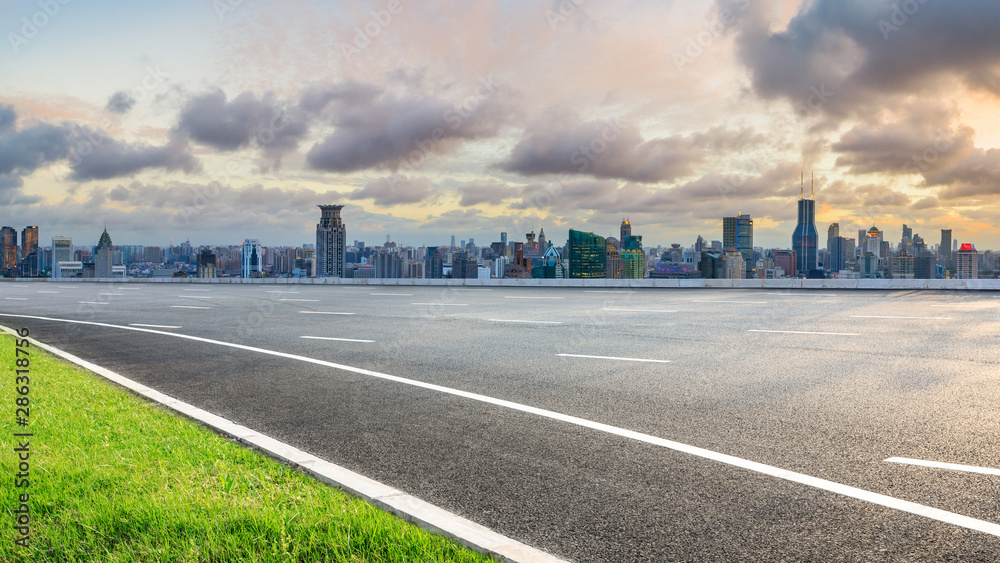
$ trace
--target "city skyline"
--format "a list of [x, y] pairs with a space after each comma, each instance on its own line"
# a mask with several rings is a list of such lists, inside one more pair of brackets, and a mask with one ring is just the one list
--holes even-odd
[[816, 225], [838, 222], [844, 233], [872, 226], [894, 234], [905, 223], [921, 234], [952, 228], [955, 238], [986, 248], [1000, 248], [1000, 231], [992, 211], [1000, 196], [1000, 121], [994, 75], [1000, 56], [994, 30], [1000, 16], [983, 3], [926, 3], [900, 23], [889, 1], [865, 3], [723, 0], [621, 8], [588, 3], [566, 7], [502, 2], [399, 5], [394, 15], [380, 2], [254, 4], [178, 2], [167, 7], [110, 2], [97, 9], [61, 3], [56, 14], [36, 18], [38, 3], [18, 0], [0, 7], [7, 29], [0, 106], [0, 202], [8, 216], [0, 222], [48, 225], [48, 233], [84, 238], [95, 220], [108, 221], [121, 240], [163, 246], [170, 239], [233, 244], [248, 236], [279, 245], [302, 244], [314, 230], [313, 205], [340, 200], [359, 240], [392, 238], [416, 245], [443, 244], [453, 234], [485, 240], [498, 231], [521, 235], [545, 227], [551, 240], [566, 240], [571, 227], [614, 237], [623, 214], [644, 227], [646, 241], [681, 242], [717, 235], [719, 218], [740, 210], [754, 218], [754, 238], [764, 247], [785, 248], [796, 221], [795, 182], [800, 170], [816, 170]]

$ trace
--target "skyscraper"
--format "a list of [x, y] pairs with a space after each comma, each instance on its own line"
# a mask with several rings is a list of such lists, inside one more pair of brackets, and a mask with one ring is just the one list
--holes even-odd
[[241, 278], [257, 278], [262, 276], [262, 250], [259, 241], [255, 239], [245, 239], [242, 247], [241, 262]]
[[804, 198], [804, 182], [803, 180], [798, 203], [798, 216], [797, 225], [792, 238], [792, 249], [796, 251], [797, 257], [797, 270], [801, 273], [808, 275], [810, 271], [817, 269], [817, 250], [818, 234], [815, 224], [815, 208], [814, 191], [811, 190], [811, 196], [808, 200]]
[[619, 249], [627, 236], [631, 236], [632, 230], [630, 222], [627, 218], [623, 218], [620, 228], [620, 236], [618, 245]]
[[[831, 223], [828, 229], [827, 250], [829, 258], [828, 262], [825, 266], [827, 270], [835, 272], [843, 269], [843, 242], [836, 239], [840, 238], [839, 227], [839, 223]], [[835, 245], [837, 251], [835, 254]]]
[[0, 227], [0, 274], [11, 276], [14, 275], [18, 260], [17, 235], [17, 230], [9, 226]]
[[951, 266], [952, 262], [951, 258], [952, 246], [952, 229], [943, 230], [941, 232], [941, 241], [938, 253], [938, 260], [944, 267], [946, 269], [954, 271]]
[[316, 275], [322, 277], [343, 277], [345, 270], [346, 246], [346, 229], [340, 215], [343, 205], [318, 205], [322, 212], [320, 221], [317, 225], [316, 236]]
[[963, 243], [956, 253], [956, 277], [959, 279], [978, 279], [978, 253], [973, 244], [967, 243]]
[[567, 244], [567, 250], [570, 270], [569, 277], [574, 278], [606, 278], [606, 265], [607, 251], [605, 238], [590, 232], [583, 232], [570, 229]]
[[113, 247], [111, 239], [105, 227], [95, 250], [94, 265], [94, 277], [99, 278], [111, 278], [113, 269]]
[[746, 266], [747, 278], [752, 278], [755, 261], [753, 251], [753, 222], [751, 216], [745, 215], [740, 211], [736, 217], [723, 217], [723, 250], [734, 250], [740, 253]]
[[38, 226], [27, 226], [22, 230], [21, 253], [21, 275], [28, 276], [37, 276], [39, 273], [39, 265], [38, 230]]

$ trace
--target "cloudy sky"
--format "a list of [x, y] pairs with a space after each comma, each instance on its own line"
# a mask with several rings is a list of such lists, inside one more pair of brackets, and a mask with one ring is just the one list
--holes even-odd
[[903, 222], [934, 244], [944, 227], [981, 248], [1000, 248], [1000, 9], [984, 0], [678, 0], [599, 2], [595, 0], [465, 1], [176, 0], [172, 2], [4, 0], [0, 10], [0, 224], [39, 224], [43, 242], [53, 235], [72, 235], [77, 244], [96, 243], [104, 222], [118, 244], [233, 244], [252, 237], [269, 246], [313, 242], [319, 204], [343, 203], [349, 240], [435, 244], [474, 237], [479, 244], [541, 228], [560, 244], [571, 227], [616, 236], [622, 216], [628, 216], [647, 246], [722, 238], [721, 217], [742, 211], [755, 219], [755, 245], [790, 247], [802, 171], [814, 174], [821, 245], [832, 221], [848, 234], [875, 224], [898, 242]]

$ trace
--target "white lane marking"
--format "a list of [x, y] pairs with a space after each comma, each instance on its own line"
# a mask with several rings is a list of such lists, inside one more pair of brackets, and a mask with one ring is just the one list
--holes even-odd
[[822, 335], [833, 335], [856, 336], [860, 334], [856, 333], [822, 332], [806, 331], [795, 331], [773, 330], [751, 329], [746, 332], [774, 333], [797, 334]]
[[158, 325], [150, 324], [130, 323], [129, 327], [130, 326], [141, 327], [155, 328], [178, 329], [182, 328], [181, 326], [171, 325]]
[[302, 292], [297, 291], [274, 290], [269, 290], [265, 292], [271, 293], [286, 294], [298, 294]]
[[103, 293], [99, 293], [99, 295], [114, 296], [122, 296], [125, 294], [117, 293], [110, 293], [107, 292]]
[[27, 298], [23, 298], [17, 297], [18, 298], [12, 297], [3, 298], [6, 300], [27, 300]]
[[411, 303], [411, 305], [432, 306], [467, 306], [470, 304], [458, 303], [432, 303], [429, 302], [425, 303]]
[[357, 313], [347, 312], [336, 312], [314, 311], [299, 311], [299, 313], [304, 314], [314, 314], [337, 315], [354, 315]]
[[105, 305], [109, 304], [108, 302], [104, 302], [86, 301], [78, 301], [78, 303], [83, 304], [92, 304]]
[[[144, 288], [136, 287], [122, 287], [116, 289], [125, 290], [141, 290]], [[208, 290], [203, 290], [206, 291], [210, 291]]]
[[52, 291], [40, 290], [36, 293], [53, 294], [57, 294], [61, 292], [56, 291]]
[[210, 296], [187, 295], [179, 295], [175, 297], [179, 297], [182, 298], [203, 299], [212, 299], [212, 297]]
[[699, 303], [727, 303], [750, 304], [766, 304], [766, 301], [751, 301], [729, 300], [691, 300], [692, 302]]
[[315, 299], [310, 299], [288, 298], [279, 298], [278, 301], [297, 302], [318, 302], [321, 300]]
[[355, 339], [343, 338], [329, 337], [307, 336], [300, 336], [300, 338], [305, 339], [325, 340], [336, 341], [355, 342], [368, 343], [372, 343], [376, 341], [372, 340]]
[[975, 473], [1000, 476], [1000, 469], [974, 466], [959, 464], [923, 460], [901, 457], [891, 457], [882, 461], [888, 462], [913, 465]]
[[563, 324], [563, 322], [555, 321], [526, 320], [499, 319], [488, 319], [489, 321], [498, 322], [521, 323], [547, 324]]
[[450, 290], [455, 291], [493, 291], [493, 289], [485, 288], [449, 288]]
[[951, 317], [932, 317], [910, 316], [892, 316], [870, 315], [851, 315], [850, 318], [863, 318], [886, 319], [901, 319], [924, 320], [951, 320]]
[[212, 290], [207, 289], [182, 289], [182, 291], [197, 292], [208, 292]]
[[954, 307], [977, 308], [992, 308], [998, 305], [986, 304], [932, 304], [931, 307]]
[[806, 297], [825, 296], [829, 297], [834, 296], [839, 296], [843, 294], [819, 293], [810, 293], [760, 293], [754, 295], [762, 295], [785, 296]]
[[[421, 528], [439, 533], [443, 531], [464, 545], [490, 555], [499, 555], [498, 560], [525, 561], [540, 563], [567, 563], [561, 559], [514, 540], [404, 492], [334, 464], [273, 438], [145, 386], [108, 369], [89, 362], [62, 350], [29, 338], [32, 344], [139, 394], [173, 411], [198, 421], [226, 436], [232, 436], [257, 448], [269, 456], [282, 460], [291, 466], [300, 468], [306, 473], [416, 524]], [[0, 330], [16, 336], [15, 330], [0, 326]]]
[[639, 309], [617, 308], [603, 308], [602, 311], [610, 311], [633, 312], [645, 312], [668, 313], [675, 313], [679, 311], [675, 310], [649, 309]]
[[670, 363], [670, 360], [648, 359], [617, 357], [590, 355], [569, 354], [565, 353], [560, 353], [556, 356], [567, 357], [602, 359], [630, 361], [643, 362], [666, 363]]
[[172, 308], [199, 309], [210, 309], [210, 307], [200, 306], [194, 306], [174, 305], [169, 306]]
[[560, 300], [565, 299], [565, 297], [547, 296], [505, 296], [504, 299], [541, 299]]
[[633, 294], [638, 292], [632, 290], [583, 290], [584, 293], [601, 293], [622, 294]]
[[413, 296], [413, 294], [409, 293], [377, 293], [373, 292], [368, 294], [370, 295], [383, 296]]
[[108, 327], [163, 335], [265, 354], [351, 372], [469, 399], [584, 427], [734, 466], [889, 508], [1000, 537], [1000, 524], [990, 522], [927, 506], [827, 480], [690, 445], [573, 416], [465, 391], [323, 360], [239, 344], [176, 333], [96, 322], [4, 313], [0, 312], [0, 316]]

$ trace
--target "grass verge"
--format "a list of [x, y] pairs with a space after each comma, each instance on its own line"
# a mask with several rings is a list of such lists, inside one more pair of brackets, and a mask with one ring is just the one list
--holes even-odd
[[[103, 562], [162, 561], [207, 562], [256, 561], [455, 561], [484, 562], [493, 560], [419, 528], [371, 505], [229, 441], [195, 423], [136, 396], [84, 370], [30, 347], [30, 379], [31, 483], [28, 489], [14, 487], [17, 463], [13, 433], [25, 430], [15, 425], [15, 354], [13, 337], [0, 332], [0, 474], [4, 521], [0, 525], [0, 561]], [[29, 492], [32, 523], [29, 549], [15, 545], [14, 513], [18, 493]]]

